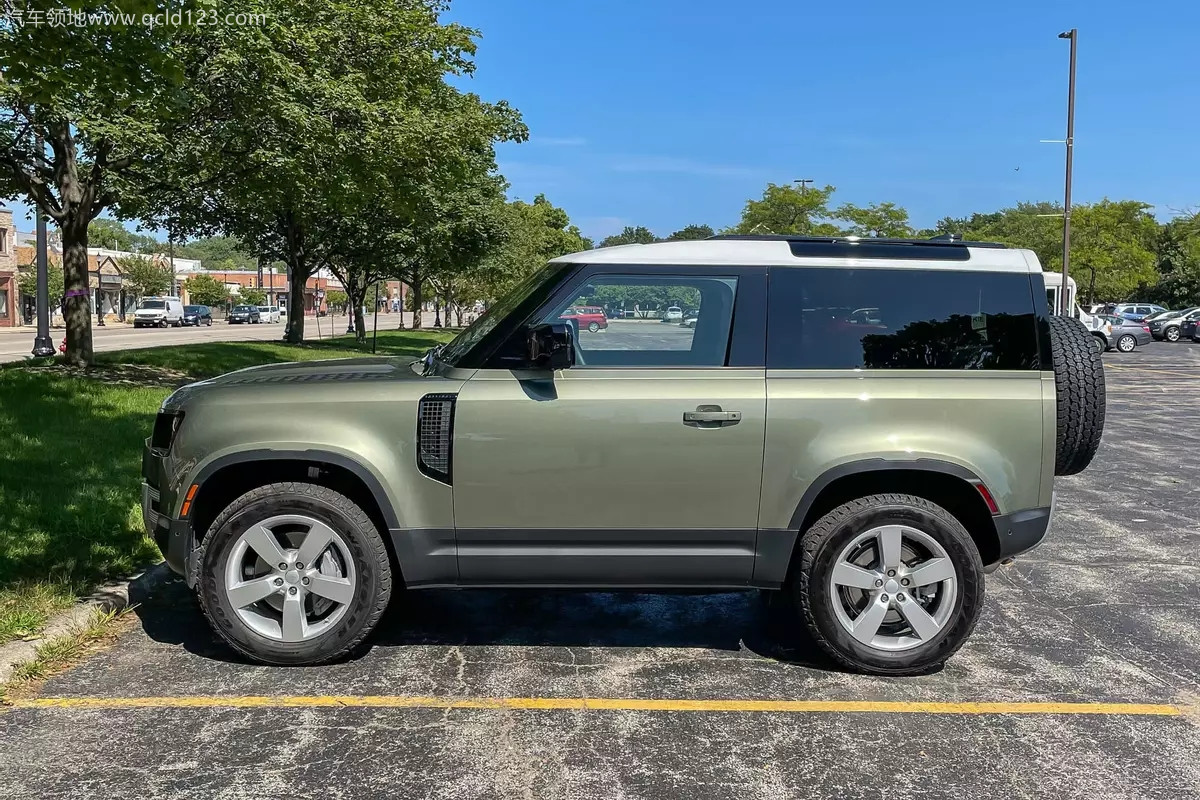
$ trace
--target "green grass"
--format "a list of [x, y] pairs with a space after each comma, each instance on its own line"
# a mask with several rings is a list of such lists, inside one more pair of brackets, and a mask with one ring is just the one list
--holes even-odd
[[[159, 559], [158, 551], [142, 529], [139, 503], [141, 450], [161, 401], [180, 383], [259, 364], [368, 355], [350, 336], [297, 346], [264, 342], [207, 343], [98, 354], [98, 369], [90, 373], [55, 367], [21, 367], [0, 369], [0, 536], [0, 643], [40, 630], [48, 616], [104, 580], [126, 575]], [[378, 354], [413, 358], [450, 335], [392, 331], [379, 333]]]

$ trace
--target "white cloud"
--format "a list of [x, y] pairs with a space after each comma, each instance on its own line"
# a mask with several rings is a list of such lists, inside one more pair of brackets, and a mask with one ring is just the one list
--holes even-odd
[[556, 137], [534, 136], [529, 139], [530, 144], [549, 146], [576, 147], [587, 145], [587, 140], [582, 137]]
[[717, 177], [754, 177], [763, 174], [760, 169], [739, 166], [711, 164], [680, 158], [661, 156], [630, 156], [614, 159], [610, 165], [611, 169], [618, 172], [643, 173], [673, 173]]

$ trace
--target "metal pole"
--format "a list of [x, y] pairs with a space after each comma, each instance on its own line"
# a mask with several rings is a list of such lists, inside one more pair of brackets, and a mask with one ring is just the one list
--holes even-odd
[[377, 280], [375, 287], [375, 307], [373, 324], [372, 349], [372, 353], [376, 354], [376, 345], [378, 326], [379, 300], [379, 284]]
[[1074, 124], [1076, 67], [1077, 29], [1073, 28], [1069, 31], [1059, 34], [1059, 38], [1070, 39], [1070, 55], [1066, 147], [1064, 206], [1063, 253], [1061, 303], [1060, 314], [1071, 316], [1074, 309], [1070, 307], [1069, 276], [1071, 208]]
[[37, 274], [36, 305], [37, 328], [32, 353], [34, 357], [43, 357], [54, 356], [55, 350], [49, 332], [49, 323], [50, 317], [48, 283], [48, 241], [46, 217], [39, 205], [36, 211], [36, 270]]

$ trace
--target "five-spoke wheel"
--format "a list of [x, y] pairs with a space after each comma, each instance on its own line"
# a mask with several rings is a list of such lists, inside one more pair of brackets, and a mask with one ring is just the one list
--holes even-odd
[[348, 498], [326, 487], [302, 483], [278, 483], [256, 489], [235, 500], [213, 521], [198, 550], [200, 602], [215, 631], [236, 651], [263, 663], [300, 665], [328, 662], [348, 654], [366, 638], [384, 612], [391, 592], [391, 569], [388, 555], [378, 529], [365, 512]]
[[808, 629], [817, 643], [837, 661], [856, 670], [887, 675], [916, 674], [940, 665], [963, 644], [978, 618], [983, 594], [982, 566], [977, 547], [961, 522], [943, 508], [921, 497], [890, 494], [864, 497], [834, 508], [801, 534], [799, 569], [791, 589]]

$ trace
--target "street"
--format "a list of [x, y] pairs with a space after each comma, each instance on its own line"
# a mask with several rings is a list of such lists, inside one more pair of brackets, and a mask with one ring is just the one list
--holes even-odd
[[1175, 798], [1200, 796], [1200, 728], [1195, 717], [1200, 683], [1196, 480], [1186, 471], [1200, 446], [1200, 406], [1182, 401], [1200, 391], [1200, 346], [1154, 344], [1130, 354], [1107, 353], [1109, 422], [1093, 468], [1057, 482], [1058, 509], [1046, 544], [988, 577], [985, 612], [972, 639], [941, 671], [918, 678], [870, 678], [837, 670], [798, 634], [794, 616], [755, 593], [673, 594], [495, 590], [422, 590], [399, 596], [369, 647], [353, 660], [322, 667], [284, 669], [247, 664], [219, 643], [180, 582], [138, 606], [133, 627], [115, 645], [45, 684], [39, 696], [0, 714], [0, 786], [9, 797], [529, 797], [876, 798], [881, 796]]
[[[212, 326], [173, 328], [147, 328], [135, 329], [129, 324], [111, 323], [102, 328], [93, 326], [94, 348], [96, 352], [154, 347], [216, 341], [279, 340], [283, 335], [286, 324], [232, 324], [215, 320]], [[30, 355], [36, 330], [31, 327], [0, 329], [0, 363], [21, 360]], [[311, 340], [345, 334], [347, 326], [347, 316], [331, 316], [319, 318], [308, 316], [305, 322], [305, 338]], [[379, 314], [380, 331], [394, 329], [400, 320], [396, 314]], [[57, 349], [66, 333], [62, 328], [51, 329], [50, 335]], [[373, 319], [369, 314], [366, 319], [368, 331], [373, 330]], [[433, 317], [427, 313], [423, 318], [424, 324], [431, 325]], [[405, 313], [405, 325], [411, 325], [412, 313]]]

